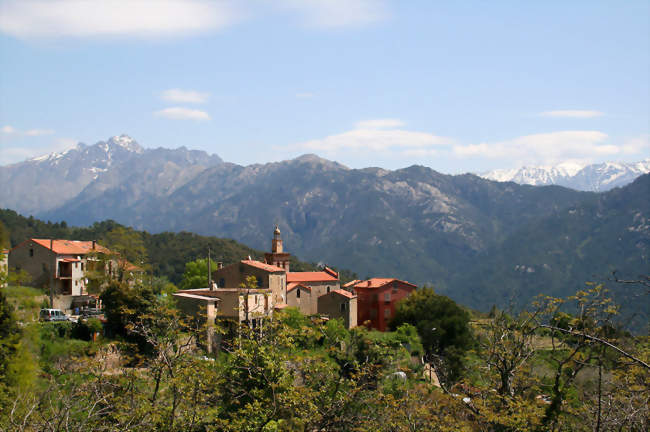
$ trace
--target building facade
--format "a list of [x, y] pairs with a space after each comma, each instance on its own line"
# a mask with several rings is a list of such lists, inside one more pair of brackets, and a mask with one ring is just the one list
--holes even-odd
[[393, 278], [372, 278], [365, 281], [353, 281], [345, 285], [344, 289], [357, 296], [357, 319], [358, 325], [367, 325], [372, 328], [382, 331], [388, 330], [388, 324], [395, 314], [395, 306], [401, 300], [417, 289], [417, 286], [408, 282]]
[[29, 285], [43, 289], [49, 293], [54, 307], [60, 308], [65, 310], [70, 309], [74, 298], [87, 295], [88, 278], [87, 273], [92, 270], [96, 270], [99, 254], [107, 255], [111, 254], [109, 250], [93, 241], [86, 241], [51, 239], [29, 239], [12, 248], [9, 252], [8, 264], [10, 269], [23, 270], [27, 272], [31, 278]]
[[351, 292], [340, 289], [336, 289], [322, 296], [317, 299], [318, 305], [318, 313], [331, 319], [341, 318], [343, 321], [346, 328], [350, 329], [357, 326], [358, 321], [357, 316], [358, 307], [357, 300], [357, 296], [353, 295]]

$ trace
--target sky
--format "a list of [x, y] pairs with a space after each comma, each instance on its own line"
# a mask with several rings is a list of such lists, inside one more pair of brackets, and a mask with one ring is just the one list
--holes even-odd
[[493, 169], [575, 162], [638, 161], [650, 157], [650, 1], [556, 1], [306, 0], [0, 0], [0, 164], [7, 164], [74, 146], [78, 142], [89, 144], [125, 133], [147, 148], [184, 146], [220, 155], [224, 160], [244, 165], [290, 159], [311, 152], [354, 168], [373, 166], [395, 169], [418, 164], [446, 173], [481, 172]]

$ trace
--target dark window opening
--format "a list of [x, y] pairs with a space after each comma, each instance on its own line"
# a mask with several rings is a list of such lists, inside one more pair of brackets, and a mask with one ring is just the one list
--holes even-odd
[[34, 248], [30, 249], [29, 253], [30, 257], [33, 257], [34, 255], [34, 249], [32, 249]]
[[299, 298], [300, 298], [300, 289], [298, 288], [297, 290], [296, 297]]

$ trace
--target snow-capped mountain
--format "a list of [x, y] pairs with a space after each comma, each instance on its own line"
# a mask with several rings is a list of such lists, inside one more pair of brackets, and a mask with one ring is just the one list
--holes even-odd
[[208, 167], [223, 163], [218, 156], [199, 151], [188, 150], [184, 147], [172, 150], [166, 149], [145, 149], [132, 138], [126, 135], [119, 135], [89, 146], [81, 142], [71, 149], [34, 158], [0, 168], [0, 207], [12, 208], [24, 214], [35, 214], [59, 207], [68, 200], [78, 196], [83, 192], [87, 194], [111, 188], [123, 183], [132, 183], [148, 193], [155, 195], [167, 193], [180, 181], [186, 181], [197, 173]]
[[598, 192], [605, 191], [631, 183], [640, 175], [650, 172], [650, 158], [639, 162], [630, 163], [612, 162], [584, 165], [568, 162], [553, 166], [522, 167], [518, 169], [489, 171], [478, 175], [484, 178], [502, 182], [511, 181], [519, 184], [540, 185], [559, 185], [577, 190]]

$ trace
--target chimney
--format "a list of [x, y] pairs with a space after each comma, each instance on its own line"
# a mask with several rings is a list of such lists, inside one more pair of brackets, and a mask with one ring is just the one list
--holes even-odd
[[50, 249], [53, 250], [53, 239], [50, 239]]
[[222, 269], [223, 267], [223, 262], [217, 262], [217, 269]]
[[92, 240], [92, 250], [95, 250], [96, 248], [96, 240]]

